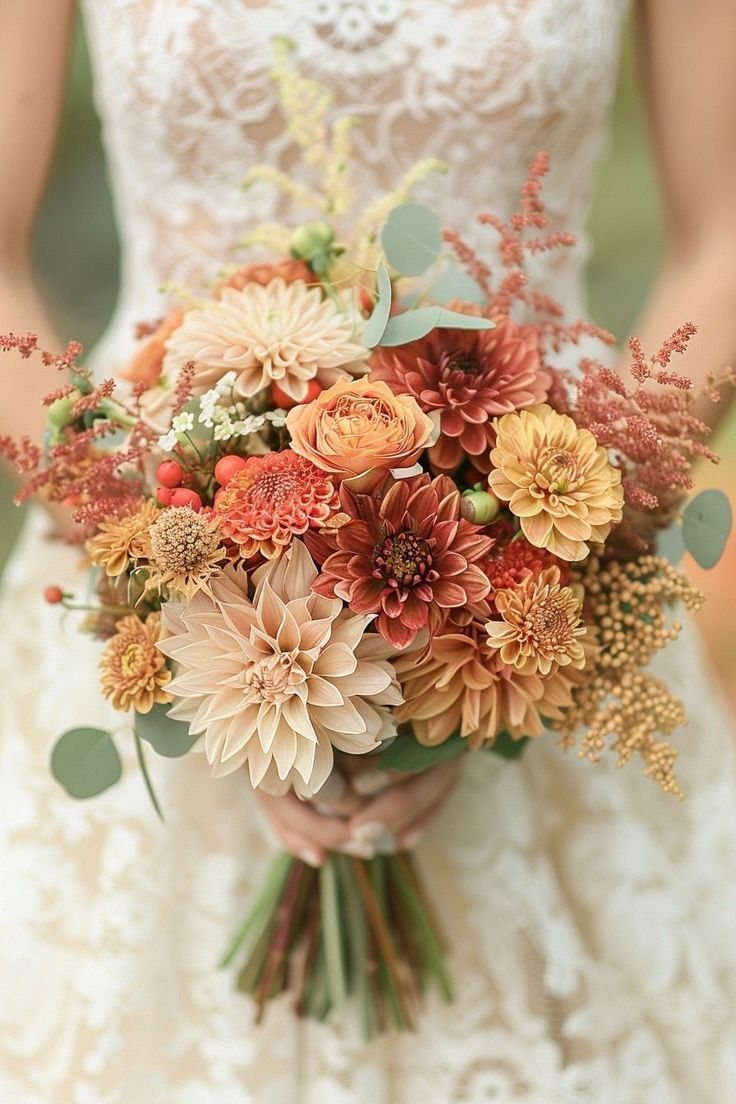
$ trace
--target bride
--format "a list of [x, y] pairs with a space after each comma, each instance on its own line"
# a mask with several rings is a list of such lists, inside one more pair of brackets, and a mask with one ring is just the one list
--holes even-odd
[[[689, 626], [660, 664], [686, 703], [691, 723], [677, 735], [686, 800], [680, 807], [631, 767], [588, 766], [542, 739], [515, 764], [478, 756], [463, 774], [446, 767], [381, 793], [371, 774], [309, 806], [290, 798], [254, 799], [241, 775], [213, 781], [197, 757], [155, 764], [167, 823], [157, 822], [129, 757], [123, 784], [90, 803], [71, 801], [50, 777], [48, 755], [57, 732], [78, 723], [110, 725], [96, 688], [96, 645], [62, 626], [40, 596], [48, 581], [72, 588], [81, 579], [77, 553], [43, 537], [48, 523], [34, 515], [5, 576], [1, 604], [2, 904], [0, 908], [1, 1104], [518, 1104], [727, 1104], [736, 1100], [736, 772], [728, 719]], [[134, 322], [162, 313], [153, 290], [165, 280], [200, 285], [248, 224], [275, 217], [277, 199], [265, 182], [244, 196], [240, 187], [250, 163], [265, 161], [288, 169], [295, 159], [269, 80], [270, 40], [278, 33], [295, 40], [300, 67], [333, 89], [335, 108], [360, 116], [358, 179], [365, 199], [386, 188], [418, 157], [441, 157], [450, 173], [425, 185], [425, 196], [469, 238], [479, 209], [509, 213], [532, 155], [544, 148], [553, 156], [546, 196], [556, 228], [584, 233], [595, 170], [605, 138], [625, 0], [88, 0], [84, 6], [123, 249], [121, 302], [92, 362], [109, 377], [132, 356]], [[418, 1033], [363, 1044], [351, 1031], [297, 1022], [282, 1004], [256, 1029], [247, 1002], [215, 963], [279, 841], [316, 865], [329, 847], [367, 856], [387, 833], [417, 850], [447, 929], [458, 998], [453, 1007], [431, 1002]], [[640, 0], [641, 54], [669, 227], [666, 261], [638, 331], [649, 348], [691, 316], [702, 327], [685, 370], [698, 379], [733, 359], [736, 298], [736, 101], [732, 57], [736, 23], [734, 0]], [[28, 247], [54, 144], [72, 15], [72, 0], [0, 0], [0, 330], [36, 331], [48, 347], [57, 347], [33, 281]], [[39, 435], [51, 371], [18, 360], [4, 390], [0, 430]], [[544, 261], [545, 286], [575, 316], [582, 312], [585, 239], [579, 247]]]

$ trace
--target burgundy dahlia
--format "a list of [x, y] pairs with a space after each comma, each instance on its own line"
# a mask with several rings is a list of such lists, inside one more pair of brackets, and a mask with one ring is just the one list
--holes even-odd
[[385, 381], [395, 393], [412, 395], [426, 413], [439, 412], [441, 427], [439, 439], [428, 451], [433, 470], [452, 474], [468, 457], [477, 469], [487, 473], [490, 469], [490, 451], [495, 441], [492, 420], [499, 415], [542, 402], [547, 396], [551, 381], [549, 373], [543, 368], [536, 329], [503, 318], [494, 330], [472, 331], [445, 329], [432, 331], [426, 338], [399, 347], [378, 350], [371, 361], [371, 378]]
[[312, 588], [323, 595], [341, 597], [355, 614], [376, 614], [375, 626], [380, 634], [395, 647], [402, 648], [412, 643], [421, 630], [427, 628], [431, 637], [443, 626], [451, 611], [481, 602], [490, 591], [490, 582], [478, 565], [488, 554], [493, 542], [482, 534], [480, 527], [460, 517], [460, 495], [452, 482], [444, 475], [433, 479], [426, 475], [395, 482], [383, 497], [353, 495], [344, 485], [341, 489], [341, 506], [350, 517], [335, 533], [336, 550], [326, 560]]

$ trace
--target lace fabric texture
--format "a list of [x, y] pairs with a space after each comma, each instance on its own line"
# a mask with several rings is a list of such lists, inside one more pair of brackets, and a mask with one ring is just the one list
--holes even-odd
[[[477, 755], [418, 853], [449, 938], [458, 999], [451, 1008], [432, 1000], [418, 1033], [362, 1044], [356, 1029], [297, 1023], [285, 1002], [256, 1030], [248, 1003], [215, 964], [275, 850], [242, 778], [211, 779], [201, 756], [151, 764], [167, 821], [160, 825], [150, 809], [126, 728], [99, 700], [95, 671], [99, 648], [40, 600], [48, 579], [79, 590], [85, 585], [74, 554], [43, 543], [41, 519], [33, 518], [5, 578], [0, 602], [2, 887], [0, 910], [0, 1100], [5, 1104], [475, 1104], [725, 1104], [736, 1099], [736, 963], [729, 920], [736, 910], [736, 774], [727, 718], [690, 627], [660, 660], [660, 669], [683, 696], [692, 721], [678, 736], [687, 802], [677, 805], [636, 769], [581, 763], [548, 740], [535, 743], [518, 764]], [[335, 105], [363, 118], [358, 140], [361, 191], [368, 199], [420, 156], [440, 156], [450, 165], [447, 176], [426, 183], [425, 193], [453, 225], [472, 235], [472, 214], [486, 206], [509, 213], [530, 158], [542, 147], [554, 156], [547, 197], [558, 228], [582, 231], [613, 83], [624, 0], [273, 0], [86, 0], [86, 14], [123, 245], [123, 289], [118, 312], [95, 357], [107, 375], [130, 353], [133, 321], [162, 312], [153, 291], [161, 281], [206, 282], [247, 221], [274, 217], [277, 199], [265, 184], [243, 196], [239, 183], [254, 160], [290, 168], [293, 158], [268, 76], [270, 38], [291, 36], [305, 70], [334, 88]], [[123, 784], [91, 802], [73, 802], [51, 780], [47, 759], [57, 733], [79, 723], [115, 728], [126, 763]], [[580, 309], [585, 244], [558, 260], [544, 259], [546, 287], [573, 313]]]

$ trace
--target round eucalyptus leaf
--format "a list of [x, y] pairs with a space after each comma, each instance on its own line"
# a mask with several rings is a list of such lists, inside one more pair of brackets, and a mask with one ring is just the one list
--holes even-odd
[[446, 269], [432, 286], [431, 295], [438, 303], [445, 304], [453, 300], [460, 300], [478, 305], [482, 305], [485, 301], [485, 294], [477, 282], [465, 272], [454, 264]]
[[728, 497], [721, 490], [710, 489], [702, 492], [693, 498], [683, 512], [682, 533], [685, 547], [701, 568], [708, 569], [714, 567], [720, 559], [723, 552], [732, 527], [732, 511]]
[[190, 735], [188, 723], [167, 716], [168, 705], [155, 704], [149, 713], [135, 713], [135, 728], [140, 738], [150, 744], [159, 755], [168, 758], [178, 758], [187, 753], [199, 737]]
[[77, 728], [68, 731], [61, 736], [53, 748], [51, 759], [52, 775], [73, 798], [84, 799], [95, 796], [116, 784], [120, 779], [122, 772], [121, 759], [109, 733], [98, 728]]
[[493, 329], [497, 324], [492, 320], [449, 310], [438, 306], [431, 306], [407, 311], [388, 320], [379, 345], [386, 347], [398, 346], [421, 338], [436, 328], [453, 328], [473, 330]]
[[369, 348], [373, 348], [379, 344], [389, 318], [392, 300], [392, 292], [390, 276], [385, 264], [378, 267], [377, 280], [378, 298], [371, 315], [366, 325], [363, 335], [363, 343]]
[[656, 548], [658, 555], [665, 558], [675, 567], [679, 564], [686, 550], [683, 535], [683, 528], [681, 524], [675, 523], [658, 534]]
[[381, 240], [385, 254], [389, 262], [396, 271], [408, 276], [417, 276], [427, 270], [435, 261], [439, 255], [442, 247], [442, 228], [436, 214], [426, 206], [415, 203], [405, 203], [392, 210], [382, 231]]

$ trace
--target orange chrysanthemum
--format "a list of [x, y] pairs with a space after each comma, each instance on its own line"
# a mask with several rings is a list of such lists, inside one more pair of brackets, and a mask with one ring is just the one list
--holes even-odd
[[519, 517], [524, 535], [536, 547], [545, 548], [564, 561], [583, 560], [589, 552], [588, 542], [605, 543], [612, 526], [621, 521], [624, 498], [620, 471], [610, 463], [607, 452], [587, 429], [579, 429], [570, 417], [558, 413], [545, 403], [529, 409], [504, 415], [496, 424], [497, 440], [491, 455], [493, 467], [489, 479], [491, 491], [509, 504], [511, 512]]
[[322, 528], [337, 508], [337, 494], [330, 477], [305, 458], [288, 449], [283, 451], [249, 458], [245, 466], [228, 484], [215, 509], [215, 515], [220, 519], [222, 535], [237, 547], [241, 557], [248, 559], [259, 553], [268, 559], [277, 556], [290, 544], [294, 535], [301, 535], [311, 528]]
[[581, 601], [570, 588], [561, 585], [559, 568], [553, 566], [544, 570], [536, 580], [531, 574], [518, 586], [498, 592], [495, 596], [495, 607], [503, 620], [488, 620], [486, 627], [491, 647], [498, 650], [501, 661], [526, 673], [539, 673], [546, 677], [555, 665], [582, 668], [585, 663], [585, 653], [580, 638], [586, 631], [581, 622]]
[[102, 693], [105, 698], [110, 698], [114, 707], [120, 710], [133, 709], [140, 713], [148, 713], [154, 704], [171, 702], [172, 697], [165, 688], [173, 676], [166, 666], [166, 660], [156, 646], [160, 635], [160, 614], [152, 613], [144, 623], [135, 615], [127, 616], [117, 623], [115, 634], [105, 650], [100, 663]]
[[112, 518], [101, 523], [97, 532], [87, 543], [86, 548], [93, 565], [103, 567], [108, 575], [113, 577], [121, 575], [128, 567], [131, 561], [148, 555], [150, 548], [148, 533], [150, 527], [161, 511], [153, 500], [145, 500], [134, 513], [121, 517]]

